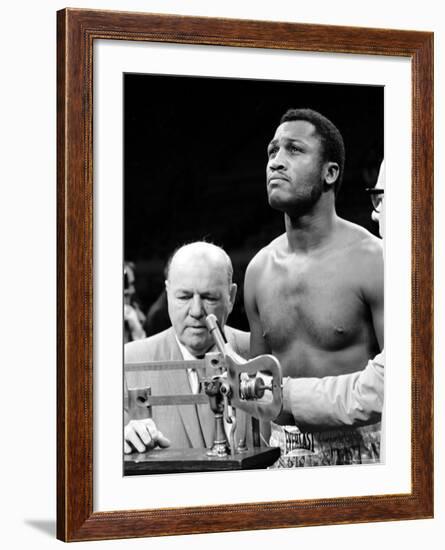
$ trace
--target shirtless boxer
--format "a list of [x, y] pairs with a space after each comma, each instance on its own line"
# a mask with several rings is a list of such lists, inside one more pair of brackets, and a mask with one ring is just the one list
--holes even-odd
[[[309, 109], [295, 109], [287, 112], [282, 118], [273, 138], [268, 146], [267, 189], [270, 207], [284, 212], [286, 232], [274, 240], [254, 257], [247, 269], [245, 281], [245, 304], [251, 330], [251, 356], [272, 352], [280, 361], [284, 377], [320, 377], [345, 374], [357, 371], [357, 365], [364, 365], [383, 348], [383, 257], [381, 241], [363, 228], [336, 216], [335, 198], [341, 183], [344, 167], [344, 146], [342, 137], [336, 127], [322, 115]], [[276, 423], [292, 422], [291, 418], [280, 417]]]
[[[320, 428], [329, 429], [348, 426], [361, 426], [379, 422], [382, 416], [384, 397], [384, 375], [385, 367], [384, 350], [375, 357], [369, 360], [365, 368], [353, 373], [336, 376], [328, 376], [321, 378], [288, 378], [283, 386], [283, 409], [292, 414], [298, 427], [311, 430]], [[384, 198], [385, 178], [384, 160], [380, 167], [378, 179], [375, 187], [366, 190], [370, 196], [373, 208], [371, 217], [378, 225], [380, 234], [383, 240], [385, 231], [385, 202]]]

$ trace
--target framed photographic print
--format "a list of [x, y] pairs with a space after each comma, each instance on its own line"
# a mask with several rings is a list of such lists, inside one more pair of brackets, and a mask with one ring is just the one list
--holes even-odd
[[[433, 517], [432, 384], [432, 177], [433, 155], [432, 118], [433, 37], [432, 33], [66, 9], [58, 12], [58, 539], [89, 540], [298, 526]], [[236, 403], [233, 391], [209, 412], [213, 376], [207, 373], [208, 329], [202, 325], [204, 313], [214, 312], [230, 344], [229, 325], [248, 339], [260, 332], [282, 368], [267, 386], [282, 406], [281, 390], [289, 379], [339, 377], [360, 369], [383, 348], [383, 325], [362, 312], [348, 318], [344, 312], [357, 306], [332, 306], [324, 290], [335, 281], [343, 304], [350, 304], [342, 292], [348, 271], [340, 259], [351, 246], [351, 238], [336, 248], [332, 241], [322, 267], [323, 281], [307, 310], [311, 328], [300, 339], [308, 338], [319, 369], [293, 372], [280, 339], [285, 331], [270, 311], [288, 306], [278, 291], [281, 272], [273, 271], [252, 300], [258, 305], [261, 331], [251, 305], [253, 267], [245, 270], [261, 249], [289, 234], [290, 215], [280, 206], [284, 187], [291, 186], [290, 157], [308, 157], [312, 134], [289, 140], [284, 130], [306, 130], [312, 121], [280, 118], [287, 110], [297, 108], [322, 114], [339, 129], [346, 152], [346, 163], [330, 163], [320, 195], [308, 191], [307, 202], [334, 195], [329, 187], [342, 173], [343, 183], [331, 212], [346, 220], [342, 234], [358, 231], [373, 243], [380, 242], [365, 189], [374, 187], [385, 159], [384, 318], [385, 353], [384, 406], [378, 440], [369, 426], [359, 426], [359, 444], [347, 429], [349, 445], [332, 444], [332, 430], [297, 429], [292, 418], [275, 429], [255, 382], [262, 369], [256, 344], [246, 354], [248, 378], [228, 376], [243, 396]], [[190, 292], [189, 270], [200, 264], [195, 255], [181, 266], [173, 251], [194, 241], [224, 247], [233, 267], [227, 301], [209, 291], [195, 291], [206, 279], [201, 273]], [[245, 410], [262, 422], [245, 418], [248, 449], [208, 459], [208, 449], [227, 428], [233, 417], [240, 426]], [[148, 434], [127, 430], [130, 393], [146, 388], [142, 419]], [[140, 346], [157, 342], [168, 332], [168, 354], [139, 354]], [[353, 277], [368, 280], [361, 262], [347, 254]], [[195, 300], [196, 313], [187, 313], [196, 325], [184, 328], [183, 304]], [[190, 410], [202, 411], [206, 407], [198, 438]], [[237, 417], [220, 413], [233, 398]], [[148, 386], [137, 377], [148, 373]], [[169, 448], [161, 437], [173, 438]], [[309, 352], [298, 347], [299, 358]], [[372, 298], [368, 310], [375, 314]]]

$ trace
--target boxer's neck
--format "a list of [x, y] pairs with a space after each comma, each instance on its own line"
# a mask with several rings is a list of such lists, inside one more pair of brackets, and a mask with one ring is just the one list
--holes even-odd
[[291, 213], [285, 213], [285, 226], [289, 249], [295, 252], [308, 252], [322, 247], [332, 238], [338, 218], [335, 209], [335, 204], [329, 197], [325, 201], [323, 196], [310, 211], [300, 215], [296, 215]]

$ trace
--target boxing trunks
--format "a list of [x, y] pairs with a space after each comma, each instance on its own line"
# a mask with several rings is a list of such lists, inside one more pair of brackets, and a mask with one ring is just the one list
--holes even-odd
[[270, 445], [280, 447], [281, 455], [279, 459], [271, 468], [287, 468], [317, 466], [361, 464], [380, 463], [380, 455], [381, 423], [357, 428], [348, 428], [319, 432], [305, 432], [294, 426], [283, 426], [271, 422], [271, 430]]

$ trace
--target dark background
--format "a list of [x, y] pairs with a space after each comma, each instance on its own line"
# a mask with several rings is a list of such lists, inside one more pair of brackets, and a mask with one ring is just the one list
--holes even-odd
[[272, 210], [267, 203], [265, 176], [267, 144], [272, 138], [281, 116], [288, 108], [309, 107], [319, 111], [330, 119], [339, 129], [344, 139], [346, 151], [346, 162], [343, 184], [337, 199], [337, 211], [340, 216], [364, 226], [375, 234], [377, 229], [370, 219], [371, 205], [363, 189], [374, 185], [383, 153], [383, 87], [371, 86], [132, 74], [125, 74], [124, 82], [124, 259], [135, 262], [138, 300], [144, 313], [158, 300], [154, 307], [156, 313], [148, 317], [147, 333], [162, 331], [167, 320], [163, 292], [165, 262], [174, 249], [187, 242], [205, 239], [223, 247], [231, 257], [234, 267], [234, 278], [239, 288], [236, 306], [230, 318], [230, 325], [248, 330], [243, 305], [242, 287], [246, 265], [258, 250], [284, 231], [283, 214]]

